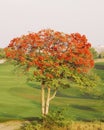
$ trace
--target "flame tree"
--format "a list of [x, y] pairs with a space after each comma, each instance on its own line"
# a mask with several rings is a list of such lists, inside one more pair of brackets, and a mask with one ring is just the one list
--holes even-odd
[[7, 58], [12, 59], [24, 66], [26, 67], [26, 71], [30, 69], [32, 67], [34, 68], [33, 73], [34, 80], [38, 81], [41, 83], [41, 87], [42, 113], [44, 115], [48, 114], [50, 101], [55, 97], [57, 90], [61, 87], [67, 88], [72, 82], [79, 84], [80, 87], [84, 87], [86, 89], [89, 87], [93, 86], [92, 82], [93, 80], [94, 79], [87, 75], [89, 75], [89, 70], [94, 66], [94, 62], [90, 50], [91, 45], [87, 40], [85, 35], [80, 35], [79, 33], [67, 34], [49, 29], [45, 29], [47, 30], [42, 30], [36, 33], [30, 33], [26, 35], [24, 35], [20, 37], [14, 38], [14, 39], [10, 41], [10, 43], [7, 48], [5, 48]]

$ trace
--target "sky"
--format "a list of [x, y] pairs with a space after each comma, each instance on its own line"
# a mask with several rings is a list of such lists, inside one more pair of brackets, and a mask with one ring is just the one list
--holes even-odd
[[104, 0], [0, 0], [0, 48], [3, 48], [7, 46], [12, 39], [16, 37], [20, 37], [21, 35], [30, 33], [31, 32], [37, 32], [42, 29], [49, 29], [49, 28], [54, 30], [59, 31], [70, 34], [78, 32], [83, 35], [83, 34], [87, 36], [88, 41], [93, 45], [91, 46], [96, 46], [103, 45], [104, 43]]

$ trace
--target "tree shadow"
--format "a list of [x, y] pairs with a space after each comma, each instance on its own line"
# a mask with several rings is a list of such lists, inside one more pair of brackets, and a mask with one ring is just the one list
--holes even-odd
[[25, 119], [23, 120], [31, 121], [35, 121], [42, 122], [42, 118], [40, 117], [27, 117], [22, 119]]
[[72, 98], [82, 98], [78, 96], [73, 96], [64, 94], [60, 92], [57, 92], [57, 95], [55, 96], [59, 97]]
[[[56, 96], [57, 97], [71, 98], [75, 98], [84, 99], [96, 99], [94, 97], [90, 95], [85, 93], [78, 95], [75, 96], [73, 95], [74, 96], [70, 95], [64, 94], [59, 91], [57, 91]], [[31, 82], [27, 82], [27, 85], [31, 87], [36, 89], [41, 90], [41, 85], [38, 84], [40, 83]], [[51, 90], [52, 94], [54, 91], [55, 90]], [[66, 89], [66, 91], [67, 91], [67, 90]]]
[[96, 70], [97, 69], [104, 70], [104, 65], [95, 65]]
[[40, 85], [33, 82], [27, 82], [27, 85], [33, 88], [40, 89], [41, 89], [41, 86]]
[[4, 113], [0, 113], [0, 117], [2, 117], [3, 117], [3, 119], [1, 118], [0, 121], [1, 122], [2, 121], [15, 120], [19, 119], [19, 120], [24, 118], [15, 114], [14, 115], [12, 114]]
[[15, 114], [16, 115], [12, 115], [7, 113], [0, 113], [0, 117], [2, 117], [3, 117], [3, 119], [1, 118], [0, 121], [1, 122], [9, 121], [14, 120], [23, 120], [32, 121], [36, 121], [41, 122], [42, 120], [41, 116], [39, 117], [25, 117], [19, 116]]
[[71, 96], [73, 95], [67, 95], [60, 92], [59, 93], [58, 91], [56, 96], [58, 97], [71, 98], [84, 99], [93, 99], [94, 100], [95, 99], [96, 100], [93, 96], [85, 93], [79, 95], [73, 96], [75, 95]]
[[78, 105], [74, 104], [72, 105], [71, 106], [71, 107], [82, 110], [93, 111], [94, 112], [95, 111], [96, 113], [97, 110], [88, 106]]
[[[87, 119], [83, 117], [79, 116], [81, 117], [76, 117], [76, 120], [80, 121], [89, 122], [93, 122], [94, 120], [95, 119]], [[96, 121], [97, 120], [95, 120], [95, 121]]]

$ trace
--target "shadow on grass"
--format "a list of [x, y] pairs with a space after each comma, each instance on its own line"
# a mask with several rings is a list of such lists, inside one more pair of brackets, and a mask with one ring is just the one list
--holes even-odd
[[72, 108], [76, 108], [77, 109], [90, 111], [97, 112], [97, 110], [88, 106], [78, 105], [73, 105], [75, 104], [71, 105]]
[[42, 118], [40, 117], [27, 117], [22, 119], [25, 119], [23, 120], [31, 121], [35, 121], [42, 122]]
[[37, 82], [37, 84], [34, 82], [27, 82], [27, 85], [33, 88], [39, 89], [40, 91], [41, 88], [39, 84]]
[[15, 115], [17, 114], [13, 115], [6, 113], [1, 113], [0, 116], [6, 117], [9, 118], [21, 118], [21, 116]]
[[[56, 97], [60, 97], [69, 98], [73, 98], [86, 99], [95, 99], [93, 96], [85, 93], [75, 96], [74, 95], [72, 96], [69, 94], [70, 95], [64, 94], [58, 91], [56, 95]], [[39, 83], [32, 82], [28, 82], [27, 85], [33, 88], [40, 90], [41, 89], [41, 85], [40, 87]], [[54, 92], [53, 90], [52, 93]], [[67, 91], [67, 90], [66, 89], [66, 91]]]
[[96, 70], [97, 69], [104, 70], [104, 65], [95, 65]]
[[80, 98], [82, 97], [76, 96], [72, 96], [64, 94], [60, 92], [57, 92], [57, 95], [55, 96], [59, 97], [72, 98]]
[[71, 94], [67, 95], [60, 92], [59, 93], [58, 91], [56, 96], [58, 97], [71, 98], [84, 99], [95, 99], [95, 100], [97, 99], [92, 96], [93, 95], [86, 94], [84, 93], [76, 96], [72, 95], [74, 96], [69, 95]]
[[89, 119], [79, 116], [81, 117], [76, 117], [76, 120], [80, 121], [89, 122], [93, 122], [97, 121], [104, 122], [104, 117], [99, 117], [95, 118], [97, 117], [90, 119], [92, 118], [87, 118]]
[[97, 120], [95, 119], [87, 119], [83, 117], [76, 117], [76, 120], [80, 121], [89, 122], [93, 122]]
[[[41, 122], [42, 120], [42, 118], [40, 117], [25, 117], [14, 115], [9, 114], [5, 113], [0, 113], [0, 118], [1, 116], [0, 121], [0, 122], [4, 122], [14, 120], [23, 120], [32, 121], [36, 121]], [[2, 119], [2, 117], [3, 117], [3, 118]]]
[[[2, 122], [14, 120], [22, 120], [24, 118], [15, 114], [16, 115], [14, 115], [6, 113], [0, 113], [0, 122]], [[3, 118], [2, 119], [2, 117], [3, 117]]]

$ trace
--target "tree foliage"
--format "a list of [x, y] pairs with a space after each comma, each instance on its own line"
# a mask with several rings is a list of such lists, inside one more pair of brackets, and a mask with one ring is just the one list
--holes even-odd
[[[32, 33], [15, 38], [12, 40], [7, 48], [5, 48], [7, 58], [12, 59], [24, 66], [25, 66], [25, 70], [29, 70], [32, 66], [33, 68], [34, 66], [33, 75], [34, 80], [41, 82], [42, 94], [42, 99], [43, 105], [42, 107], [47, 106], [49, 106], [49, 101], [55, 96], [56, 92], [56, 90], [60, 87], [67, 87], [71, 84], [70, 83], [74, 82], [78, 83], [81, 87], [83, 86], [90, 87], [94, 85], [93, 80], [90, 76], [86, 75], [89, 74], [89, 70], [94, 66], [94, 62], [90, 49], [91, 45], [87, 40], [85, 35], [81, 35], [78, 33], [67, 34], [49, 29], [45, 30], [42, 30], [36, 33]], [[45, 104], [43, 99], [45, 98], [44, 95], [44, 89], [47, 89], [48, 92], [47, 97], [46, 103]], [[51, 97], [51, 92], [50, 94], [51, 89], [55, 90], [55, 92]], [[45, 111], [47, 110], [42, 110]]]

